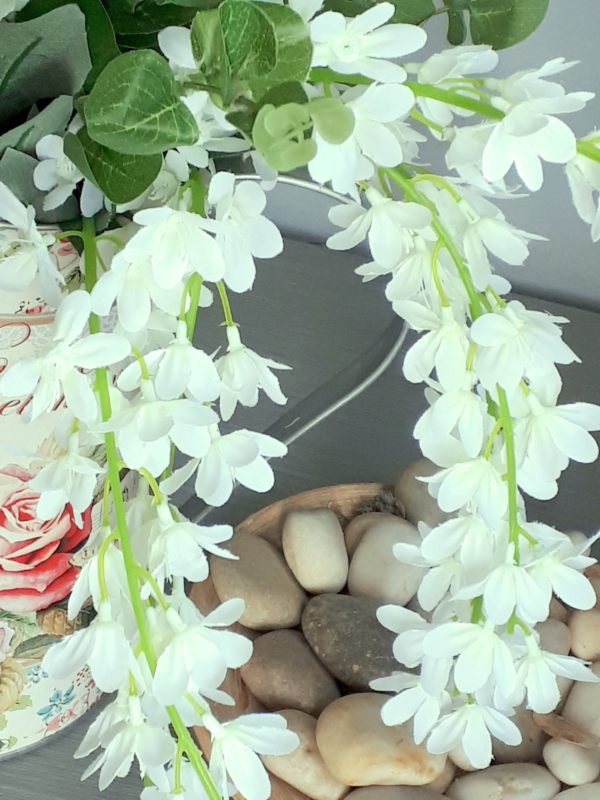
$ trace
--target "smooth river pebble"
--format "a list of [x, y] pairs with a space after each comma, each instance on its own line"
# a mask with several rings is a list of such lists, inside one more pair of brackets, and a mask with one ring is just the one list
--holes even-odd
[[447, 791], [447, 796], [455, 800], [551, 800], [559, 790], [560, 784], [552, 774], [544, 767], [533, 764], [515, 763], [491, 766], [486, 769], [465, 775], [454, 781]]
[[336, 514], [330, 509], [316, 509], [312, 510], [295, 510], [288, 513], [284, 521], [282, 535], [282, 545], [285, 558], [293, 574], [304, 589], [313, 594], [337, 592], [344, 587], [348, 574], [348, 556], [345, 545], [344, 534]]

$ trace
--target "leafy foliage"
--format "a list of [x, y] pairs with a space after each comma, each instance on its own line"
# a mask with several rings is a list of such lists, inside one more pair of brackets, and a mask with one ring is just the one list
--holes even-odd
[[462, 44], [466, 37], [468, 20], [472, 39], [475, 44], [487, 44], [496, 49], [507, 48], [525, 39], [541, 24], [548, 9], [549, 0], [447, 0], [449, 24], [448, 31], [448, 39], [451, 44]]
[[171, 71], [166, 61], [154, 51], [140, 50], [123, 54], [114, 59], [101, 73], [85, 103], [85, 116], [89, 136], [95, 141], [118, 152], [133, 155], [154, 155], [174, 146], [195, 144], [198, 137], [198, 130], [192, 114], [180, 100]]
[[0, 137], [0, 155], [9, 147], [25, 152], [33, 153], [37, 142], [44, 136], [50, 134], [62, 135], [72, 115], [73, 103], [71, 96], [61, 95], [46, 106], [42, 111], [33, 115], [23, 123], [8, 131]]

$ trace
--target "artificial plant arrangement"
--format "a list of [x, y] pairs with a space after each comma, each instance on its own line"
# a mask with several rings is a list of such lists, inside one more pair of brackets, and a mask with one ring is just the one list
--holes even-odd
[[[261, 389], [274, 403], [286, 402], [274, 371], [284, 367], [244, 345], [229, 296], [252, 289], [256, 258], [271, 258], [282, 250], [281, 234], [262, 212], [278, 173], [305, 167], [313, 179], [348, 197], [330, 212], [338, 231], [327, 242], [332, 249], [350, 249], [367, 238], [373, 259], [357, 271], [366, 280], [389, 275], [385, 292], [395, 311], [422, 335], [406, 354], [403, 371], [408, 381], [425, 383], [429, 406], [414, 429], [423, 452], [440, 470], [426, 480], [441, 509], [456, 516], [423, 535], [421, 547], [397, 546], [392, 557], [429, 568], [417, 597], [432, 622], [405, 608], [384, 606], [379, 620], [395, 632], [399, 671], [374, 687], [395, 694], [383, 707], [383, 722], [392, 725], [414, 718], [414, 740], [439, 754], [461, 744], [473, 767], [486, 767], [491, 761], [491, 735], [515, 745], [521, 735], [509, 717], [520, 703], [545, 714], [559, 702], [556, 676], [597, 681], [585, 662], [541, 650], [535, 625], [548, 617], [552, 592], [574, 608], [591, 608], [596, 595], [582, 571], [594, 561], [565, 534], [527, 518], [523, 495], [551, 499], [570, 458], [589, 463], [599, 452], [589, 431], [600, 429], [600, 408], [586, 403], [558, 404], [561, 382], [556, 366], [578, 360], [562, 337], [562, 319], [528, 309], [508, 296], [511, 283], [494, 273], [494, 261], [523, 265], [535, 236], [511, 225], [497, 203], [543, 187], [543, 161], [564, 168], [577, 211], [599, 239], [600, 137], [594, 131], [579, 141], [563, 118], [591, 100], [590, 92], [566, 93], [555, 77], [571, 66], [560, 58], [501, 79], [488, 75], [499, 63], [496, 51], [529, 35], [544, 16], [548, 0], [449, 0], [443, 7], [430, 0], [288, 0], [182, 0], [178, 3], [107, 0], [0, 0], [0, 211], [0, 289], [14, 291], [39, 278], [47, 305], [57, 309], [51, 340], [35, 357], [9, 366], [0, 377], [3, 398], [31, 397], [28, 420], [48, 413], [63, 394], [66, 410], [56, 451], [34, 478], [38, 516], [48, 520], [66, 507], [83, 516], [100, 482], [104, 499], [101, 524], [85, 545], [85, 560], [65, 589], [73, 617], [91, 595], [97, 616], [89, 626], [56, 643], [44, 659], [44, 670], [63, 676], [87, 663], [100, 690], [118, 693], [87, 732], [77, 755], [101, 751], [85, 774], [98, 772], [101, 790], [129, 772], [135, 758], [144, 781], [143, 800], [226, 798], [236, 790], [249, 800], [268, 798], [269, 780], [258, 754], [285, 754], [298, 742], [276, 714], [251, 714], [220, 724], [206, 701], [228, 702], [220, 687], [227, 671], [248, 661], [253, 645], [225, 628], [241, 616], [240, 602], [229, 600], [204, 617], [187, 598], [184, 583], [208, 577], [207, 551], [226, 558], [230, 526], [201, 526], [182, 517], [170, 498], [192, 476], [197, 497], [218, 508], [228, 501], [236, 481], [260, 493], [274, 483], [269, 459], [286, 454], [282, 443], [254, 431], [226, 427], [238, 403], [254, 407]], [[203, 351], [194, 335], [198, 314], [215, 292], [222, 303], [227, 349], [216, 358]], [[422, 22], [447, 13], [451, 47], [420, 62], [398, 62], [426, 45]], [[67, 286], [48, 248], [59, 237], [68, 237], [81, 253], [81, 280]], [[419, 144], [430, 137], [444, 150], [449, 174], [435, 174], [419, 163]], [[223, 166], [233, 153], [250, 160], [261, 181], [238, 180]], [[213, 739], [209, 765], [187, 728], [204, 725]], [[125, 468], [140, 479], [137, 494], [125, 500], [120, 481]], [[56, 236], [38, 225], [61, 223]], [[176, 451], [187, 461], [174, 469]]]

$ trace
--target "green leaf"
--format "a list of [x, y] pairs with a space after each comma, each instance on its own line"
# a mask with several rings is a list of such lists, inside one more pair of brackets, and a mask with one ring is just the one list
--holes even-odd
[[86, 81], [86, 87], [89, 89], [100, 72], [110, 61], [120, 53], [115, 38], [115, 33], [109, 15], [100, 0], [29, 0], [28, 4], [19, 12], [18, 20], [30, 20], [41, 16], [49, 11], [75, 2], [85, 16], [86, 33], [89, 51], [93, 67]]
[[89, 135], [95, 141], [118, 152], [133, 155], [152, 155], [179, 145], [192, 145], [197, 141], [199, 133], [193, 115], [180, 100], [172, 73], [166, 61], [158, 54], [149, 50], [139, 50], [118, 56], [101, 73], [85, 103], [85, 117]]
[[272, 71], [277, 63], [277, 44], [274, 27], [267, 17], [256, 8], [255, 4], [246, 0], [225, 0], [218, 9], [227, 55], [232, 71], [239, 74], [241, 78], [253, 78]]
[[[302, 86], [299, 82], [288, 82], [272, 87], [261, 99], [261, 105], [266, 105], [279, 106], [290, 103], [296, 103], [302, 105], [306, 103], [308, 98]], [[250, 139], [252, 138], [252, 131], [255, 120], [260, 107], [257, 105], [252, 105], [246, 109], [242, 109], [231, 112], [226, 115], [229, 122], [235, 126]]]
[[192, 8], [183, 7], [172, 3], [158, 3], [151, 0], [143, 0], [138, 4], [133, 12], [123, 0], [103, 0], [116, 33], [129, 35], [150, 34], [156, 33], [168, 26], [188, 26], [197, 12], [198, 7]]
[[9, 147], [33, 154], [37, 142], [44, 136], [50, 134], [62, 135], [71, 117], [73, 108], [72, 97], [62, 95], [54, 100], [40, 112], [20, 125], [8, 131], [0, 137], [0, 155]]
[[36, 101], [46, 98], [54, 98], [60, 95], [74, 95], [80, 90], [91, 66], [85, 31], [85, 17], [77, 5], [68, 5], [54, 10], [35, 19], [23, 22], [0, 25], [0, 86], [18, 58], [29, 46], [30, 48], [2, 93], [0, 105], [0, 124], [24, 109], [29, 109]]
[[20, 65], [25, 59], [42, 41], [41, 35], [28, 43], [21, 52], [16, 55], [12, 60], [12, 62], [4, 57], [0, 57], [0, 71], [2, 74], [2, 79], [0, 82], [0, 96], [5, 92], [11, 80], [12, 80]]
[[270, 105], [265, 105], [259, 111], [253, 127], [253, 140], [257, 150], [262, 153], [269, 164], [278, 171], [289, 171], [306, 164], [316, 155], [316, 144], [311, 138], [306, 138], [306, 133], [312, 126], [308, 106], [291, 103], [277, 107]]
[[282, 6], [269, 3], [253, 3], [254, 7], [266, 18], [273, 29], [277, 47], [275, 67], [269, 73], [255, 77], [250, 83], [255, 99], [260, 98], [269, 89], [276, 84], [299, 81], [303, 82], [306, 78], [310, 69], [312, 54], [312, 44], [307, 26], [299, 15], [287, 6]]
[[[391, 0], [395, 8], [395, 12], [390, 21], [396, 23], [420, 24], [431, 16], [435, 10], [434, 0]], [[377, 4], [380, 0], [326, 0], [325, 5], [326, 10], [338, 11], [348, 17], [354, 17]]]
[[21, 695], [11, 709], [15, 710], [21, 710], [33, 707], [33, 705], [31, 696], [27, 695]]
[[341, 99], [332, 97], [320, 97], [309, 102], [308, 107], [310, 115], [316, 129], [323, 139], [333, 144], [341, 144], [350, 136], [354, 128], [354, 116], [351, 110], [345, 106]]
[[224, 101], [228, 105], [231, 98], [231, 69], [226, 50], [219, 12], [215, 10], [201, 11], [196, 15], [192, 24], [191, 33], [192, 50], [200, 73], [204, 78], [207, 84], [217, 86]]
[[65, 153], [87, 178], [91, 179], [114, 204], [127, 203], [141, 195], [152, 183], [157, 176], [162, 166], [162, 154], [146, 156], [122, 154], [101, 145], [91, 140], [85, 129], [81, 129], [77, 135], [69, 134], [65, 137]]
[[472, 40], [476, 44], [489, 44], [495, 49], [501, 49], [509, 47], [527, 38], [542, 22], [548, 9], [549, 0], [471, 0], [470, 11], [471, 17], [470, 24]]
[[36, 211], [36, 221], [43, 223], [50, 223], [59, 222], [66, 219], [73, 219], [79, 216], [79, 208], [75, 198], [70, 198], [60, 208], [44, 212], [43, 205], [45, 194], [37, 189], [33, 182], [33, 172], [38, 162], [34, 157], [8, 147], [0, 160], [0, 181], [4, 182], [25, 205], [33, 205]]
[[449, 43], [455, 46], [461, 45], [465, 40], [467, 32], [467, 29], [464, 15], [462, 11], [448, 11], [448, 25], [447, 38]]

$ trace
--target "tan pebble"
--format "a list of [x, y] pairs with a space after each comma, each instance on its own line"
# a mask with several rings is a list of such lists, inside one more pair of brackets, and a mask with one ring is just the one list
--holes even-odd
[[586, 749], [572, 743], [551, 738], [544, 747], [543, 754], [545, 764], [558, 780], [565, 784], [573, 786], [594, 782], [600, 774], [600, 751], [596, 749]]
[[430, 477], [441, 469], [428, 459], [422, 458], [409, 465], [401, 474], [395, 484], [395, 493], [397, 497], [404, 505], [407, 519], [415, 526], [421, 521], [430, 527], [434, 527], [454, 516], [443, 511], [438, 507], [437, 502], [429, 493], [428, 484], [418, 480], [417, 477]]
[[345, 800], [444, 800], [444, 795], [438, 791], [430, 789], [429, 787], [375, 786], [356, 789], [346, 796]]
[[335, 779], [328, 770], [318, 750], [315, 737], [316, 721], [313, 717], [301, 711], [288, 709], [280, 712], [287, 722], [288, 728], [296, 733], [300, 740], [299, 747], [291, 753], [283, 756], [261, 756], [263, 762], [269, 771], [313, 800], [339, 800], [348, 792], [348, 786]]
[[576, 610], [572, 612], [569, 621], [569, 626], [572, 637], [572, 653], [579, 658], [589, 661], [594, 661], [600, 659], [600, 610], [593, 609], [585, 611]]
[[344, 532], [346, 547], [349, 557], [351, 558], [363, 536], [367, 531], [376, 524], [393, 520], [397, 518], [396, 515], [384, 512], [368, 512], [354, 517], [345, 527]]
[[537, 624], [536, 629], [540, 637], [540, 644], [541, 648], [550, 652], [561, 655], [567, 655], [571, 649], [571, 632], [568, 626], [564, 623], [556, 619], [549, 618]]
[[443, 794], [455, 778], [456, 772], [456, 767], [452, 761], [448, 758], [441, 774], [433, 781], [427, 785], [427, 789]]
[[517, 762], [539, 763], [542, 759], [542, 751], [544, 744], [548, 737], [534, 721], [532, 711], [521, 706], [510, 719], [520, 730], [522, 737], [521, 743], [515, 746], [508, 745], [496, 738], [492, 738], [492, 747], [495, 764], [503, 764]]
[[[576, 682], [570, 692], [562, 712], [563, 717], [594, 736], [600, 736], [600, 683]], [[600, 677], [600, 660], [590, 666], [596, 676]]]
[[252, 658], [241, 669], [242, 678], [255, 697], [268, 709], [273, 711], [288, 708], [294, 708], [316, 716], [329, 704], [340, 696], [336, 683], [317, 658], [300, 632], [293, 630], [277, 630], [264, 634], [255, 640]]
[[266, 630], [298, 626], [307, 597], [289, 569], [282, 556], [273, 545], [257, 536], [246, 534], [236, 534], [228, 543], [228, 549], [239, 557], [237, 561], [215, 557], [210, 557], [210, 571], [216, 592], [221, 602], [233, 598], [241, 598], [246, 605], [240, 621], [243, 625], [256, 630]]
[[599, 800], [600, 796], [600, 784], [598, 783], [570, 788], [562, 791], [551, 800]]
[[552, 774], [544, 767], [533, 764], [512, 763], [492, 766], [485, 769], [465, 775], [454, 781], [447, 791], [447, 796], [455, 800], [552, 800], [561, 786]]
[[348, 558], [342, 529], [336, 514], [330, 509], [302, 509], [289, 512], [284, 521], [282, 533], [282, 545], [285, 558], [293, 574], [304, 589], [313, 594], [339, 592], [345, 585], [348, 574]]
[[420, 545], [422, 540], [415, 527], [411, 523], [396, 517], [394, 520], [377, 524], [365, 533], [357, 548], [351, 561], [348, 577], [348, 590], [351, 595], [369, 597], [385, 603], [394, 603], [404, 606], [415, 594], [426, 570], [402, 562], [394, 557], [393, 548], [395, 544], [402, 543]]
[[442, 773], [447, 757], [430, 754], [425, 747], [414, 744], [411, 723], [395, 726], [385, 726], [381, 719], [381, 709], [388, 697], [373, 693], [349, 694], [332, 703], [321, 715], [317, 723], [316, 736], [318, 748], [330, 772], [340, 781], [351, 786], [390, 785], [418, 786], [430, 783]]

